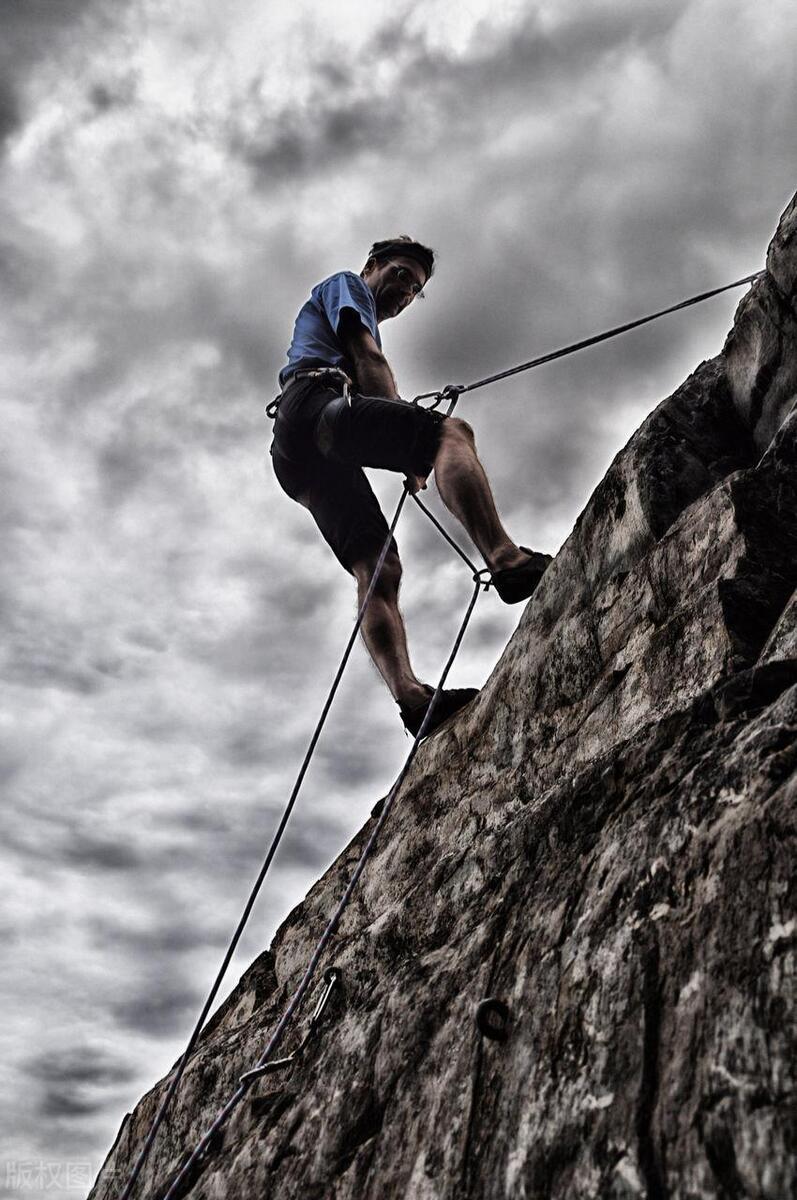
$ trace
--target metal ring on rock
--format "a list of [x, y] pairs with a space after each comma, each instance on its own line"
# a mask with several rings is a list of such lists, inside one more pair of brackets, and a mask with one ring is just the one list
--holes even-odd
[[508, 1034], [507, 1027], [510, 1015], [508, 1006], [502, 1001], [494, 997], [489, 997], [484, 999], [478, 1004], [475, 1015], [475, 1019], [478, 1030], [484, 1036], [494, 1040], [502, 1042], [507, 1040]]

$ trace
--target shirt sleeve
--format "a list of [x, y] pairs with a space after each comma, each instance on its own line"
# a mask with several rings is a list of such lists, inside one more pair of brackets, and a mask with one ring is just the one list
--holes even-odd
[[321, 285], [319, 291], [319, 301], [335, 334], [338, 333], [341, 314], [344, 309], [351, 309], [357, 313], [363, 325], [379, 344], [379, 336], [375, 316], [375, 310], [372, 297], [367, 285], [361, 277], [351, 272], [343, 272], [332, 276]]

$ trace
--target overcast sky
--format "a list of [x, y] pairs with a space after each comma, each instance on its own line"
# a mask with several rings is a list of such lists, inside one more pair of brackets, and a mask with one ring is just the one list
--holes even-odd
[[[403, 396], [496, 370], [760, 268], [771, 233], [794, 188], [795, 34], [792, 0], [551, 0], [544, 2], [352, 0], [0, 0], [0, 212], [3, 581], [2, 858], [0, 1081], [4, 1105], [0, 1192], [33, 1196], [25, 1164], [53, 1164], [47, 1195], [77, 1195], [65, 1185], [95, 1174], [125, 1112], [179, 1055], [261, 861], [354, 616], [353, 588], [303, 512], [280, 492], [269, 470], [263, 404], [273, 397], [296, 311], [317, 281], [336, 269], [360, 270], [371, 241], [405, 231], [438, 249], [438, 269], [423, 301], [381, 330]], [[555, 553], [614, 454], [649, 410], [722, 345], [739, 292], [602, 347], [465, 398], [459, 411], [472, 422], [510, 532], [523, 543]], [[229, 988], [384, 793], [408, 747], [392, 701], [358, 647], [284, 848], [228, 979]], [[468, 576], [418, 512], [409, 511], [398, 535], [406, 566], [404, 603], [417, 671], [433, 682], [471, 591]], [[485, 596], [451, 682], [481, 685], [520, 615]], [[396, 501], [398, 480], [384, 476], [376, 485], [387, 507]]]

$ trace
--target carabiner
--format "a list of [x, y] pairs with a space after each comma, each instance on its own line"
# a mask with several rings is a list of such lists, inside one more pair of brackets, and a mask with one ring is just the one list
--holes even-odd
[[439, 393], [440, 401], [448, 399], [449, 405], [445, 415], [451, 415], [458, 401], [460, 395], [467, 390], [465, 385], [448, 384], [444, 387], [441, 393]]

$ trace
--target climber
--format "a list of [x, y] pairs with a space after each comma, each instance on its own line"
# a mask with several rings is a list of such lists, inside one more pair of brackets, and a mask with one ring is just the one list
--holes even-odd
[[[531, 596], [551, 558], [513, 543], [501, 523], [487, 478], [476, 453], [473, 431], [464, 421], [402, 401], [382, 347], [379, 324], [400, 314], [422, 292], [434, 269], [434, 252], [405, 235], [374, 243], [360, 275], [345, 270], [319, 282], [298, 314], [286, 364], [280, 372], [272, 455], [274, 471], [283, 491], [310, 511], [320, 531], [344, 568], [355, 576], [361, 604], [389, 529], [362, 467], [375, 467], [403, 473], [410, 493], [423, 489], [432, 470], [443, 502], [465, 528], [491, 572], [491, 581], [504, 602], [517, 603]], [[418, 733], [434, 690], [417, 678], [410, 664], [404, 624], [397, 602], [402, 565], [393, 539], [361, 627], [367, 649], [395, 699], [408, 732]], [[478, 695], [478, 689], [466, 688], [441, 691], [427, 733]]]

